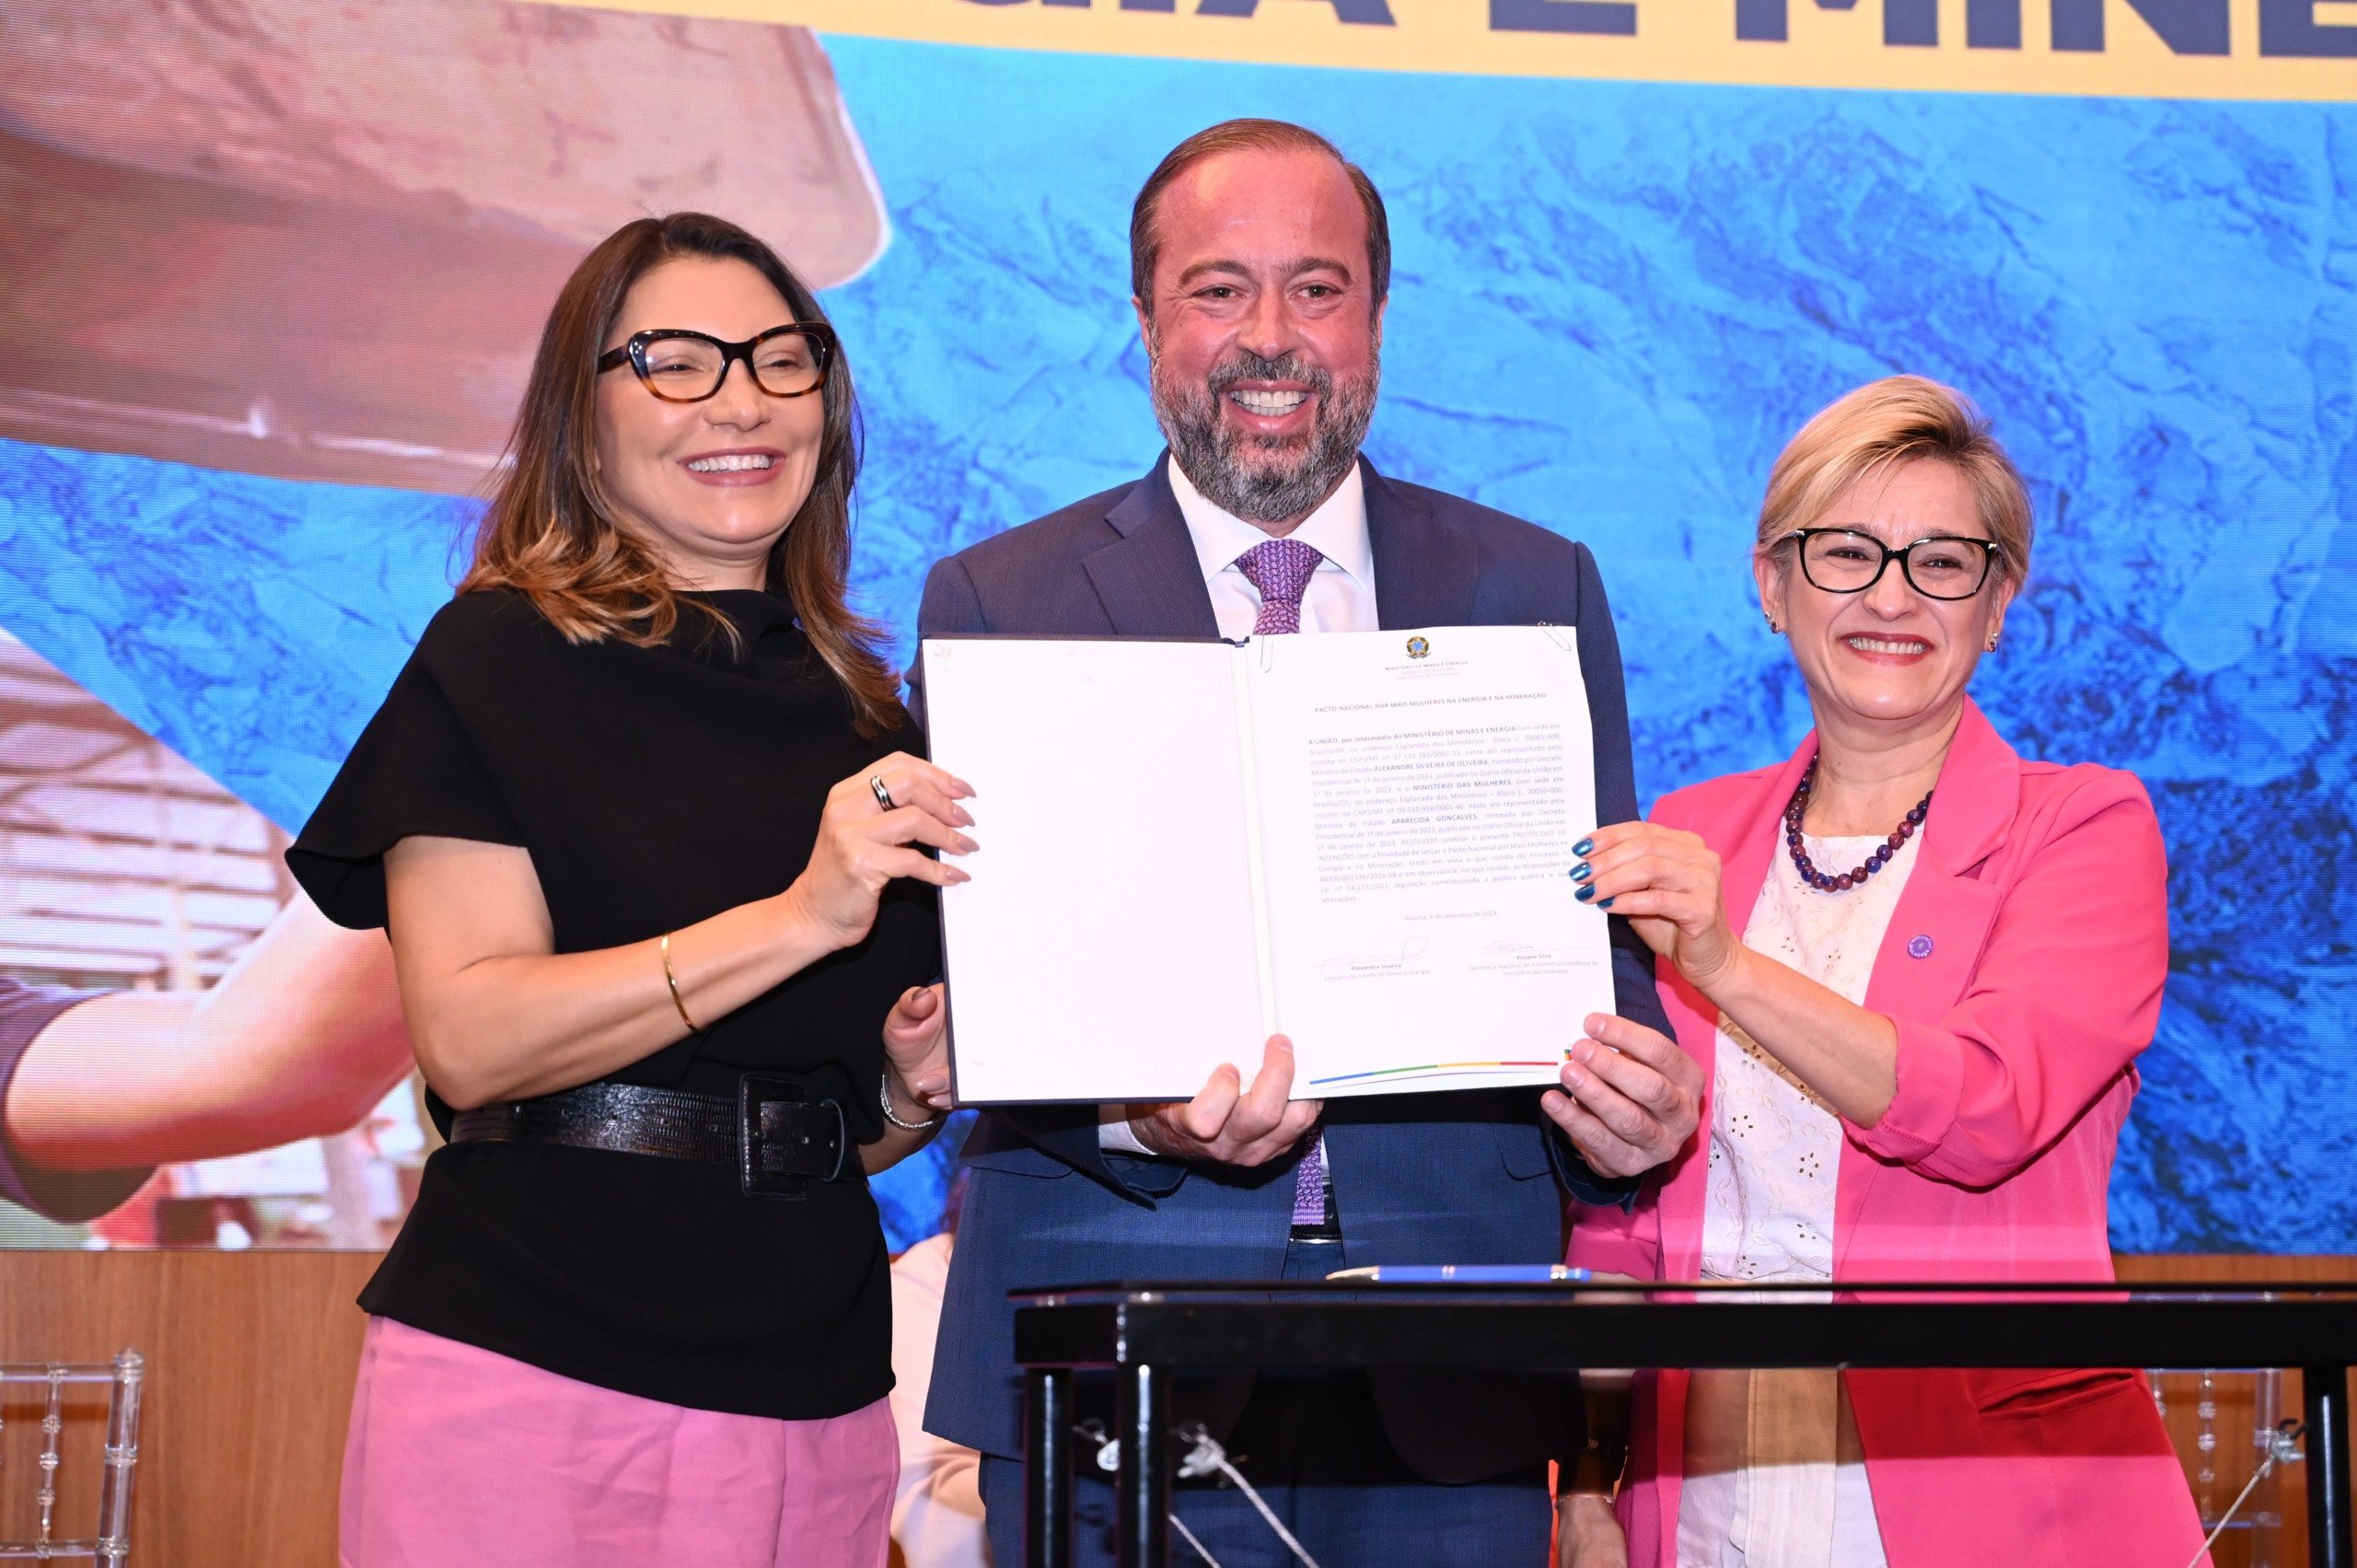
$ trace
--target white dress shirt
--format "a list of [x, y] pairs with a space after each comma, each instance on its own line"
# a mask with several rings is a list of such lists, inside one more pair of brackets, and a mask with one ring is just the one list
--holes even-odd
[[[1288, 536], [1314, 547], [1324, 558], [1303, 594], [1301, 632], [1366, 632], [1379, 629], [1362, 470], [1355, 464], [1336, 491]], [[1260, 595], [1235, 563], [1271, 535], [1215, 505], [1199, 493], [1173, 459], [1167, 473], [1203, 573], [1220, 635], [1234, 640], [1250, 636], [1260, 609]]]
[[[1317, 549], [1323, 558], [1302, 596], [1300, 632], [1360, 632], [1380, 630], [1361, 467], [1354, 464], [1341, 484], [1290, 536]], [[1167, 470], [1202, 571], [1219, 633], [1227, 639], [1249, 637], [1262, 606], [1260, 593], [1236, 564], [1239, 558], [1271, 537], [1267, 531], [1218, 507], [1198, 491], [1172, 458]], [[1120, 1152], [1151, 1155], [1130, 1127], [1123, 1106], [1107, 1106], [1101, 1114], [1100, 1147]]]

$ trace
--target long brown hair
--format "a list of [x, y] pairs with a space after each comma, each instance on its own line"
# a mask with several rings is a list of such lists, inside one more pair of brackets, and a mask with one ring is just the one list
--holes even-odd
[[[644, 546], [618, 524], [594, 462], [598, 358], [632, 285], [661, 262], [682, 257], [743, 261], [771, 282], [798, 321], [826, 320], [816, 297], [767, 243], [724, 219], [693, 212], [633, 220], [596, 247], [565, 282], [544, 328], [508, 449], [509, 462], [477, 531], [472, 563], [457, 591], [503, 587], [524, 594], [570, 640], [578, 643], [613, 637], [642, 647], [662, 644], [675, 632], [683, 603], [714, 617], [722, 633], [734, 638], [736, 628], [711, 608], [680, 598]], [[767, 587], [789, 599], [814, 648], [844, 688], [860, 734], [874, 739], [904, 721], [897, 679], [883, 656], [880, 629], [849, 609], [850, 503], [859, 464], [859, 423], [851, 371], [838, 352], [822, 389], [823, 432], [813, 489], [767, 558]]]

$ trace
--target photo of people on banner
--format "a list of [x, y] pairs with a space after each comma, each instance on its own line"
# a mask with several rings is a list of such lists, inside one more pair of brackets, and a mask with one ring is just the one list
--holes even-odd
[[379, 934], [346, 932], [327, 923], [284, 872], [282, 831], [10, 638], [0, 635], [0, 1101], [6, 1112], [0, 1167], [0, 1241], [21, 1246], [82, 1238], [115, 1245], [274, 1243], [377, 1247], [388, 1239], [424, 1148], [410, 1084], [412, 1067], [388, 946]]
[[[0, 188], [24, 242], [0, 251], [0, 323], [18, 350], [0, 375], [0, 436], [285, 479], [472, 494], [498, 461], [541, 315], [582, 249], [642, 203], [721, 205], [761, 223], [822, 285], [855, 275], [883, 244], [883, 210], [819, 46], [806, 30], [448, 0], [356, 8], [308, 0], [265, 0], [196, 12], [158, 0], [33, 1], [0, 22], [11, 68], [0, 84]], [[398, 1227], [430, 1144], [386, 940], [331, 925], [286, 876], [283, 830], [9, 635], [0, 597], [0, 1245], [385, 1246]], [[702, 132], [715, 115], [778, 156], [715, 159]]]

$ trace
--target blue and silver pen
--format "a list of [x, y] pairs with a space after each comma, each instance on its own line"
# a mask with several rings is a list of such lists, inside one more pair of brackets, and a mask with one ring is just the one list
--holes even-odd
[[1390, 1265], [1347, 1269], [1326, 1275], [1327, 1281], [1358, 1283], [1503, 1284], [1588, 1282], [1593, 1278], [1589, 1270], [1561, 1265]]

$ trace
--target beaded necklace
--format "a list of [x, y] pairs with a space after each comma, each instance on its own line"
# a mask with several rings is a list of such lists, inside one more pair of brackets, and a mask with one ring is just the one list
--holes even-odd
[[1803, 881], [1823, 892], [1845, 891], [1861, 885], [1886, 865], [1925, 820], [1933, 793], [1930, 792], [1907, 813], [1897, 829], [1855, 870], [1839, 875], [1828, 875], [1817, 869], [1805, 851], [1802, 825], [1818, 760], [1813, 757], [1784, 811], [1787, 849]]

